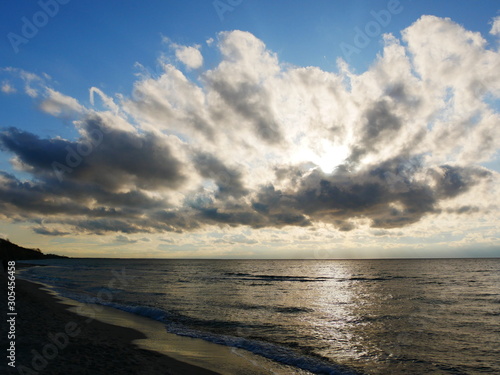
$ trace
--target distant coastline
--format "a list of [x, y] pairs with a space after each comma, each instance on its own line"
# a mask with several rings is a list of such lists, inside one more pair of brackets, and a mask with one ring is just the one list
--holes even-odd
[[2, 261], [17, 260], [29, 260], [48, 259], [52, 259], [67, 258], [69, 257], [53, 254], [44, 254], [40, 249], [36, 249], [26, 248], [13, 243], [7, 239], [0, 239], [0, 258]]

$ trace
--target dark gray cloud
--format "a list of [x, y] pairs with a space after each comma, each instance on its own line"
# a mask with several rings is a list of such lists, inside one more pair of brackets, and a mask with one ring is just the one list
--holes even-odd
[[[329, 175], [317, 170], [302, 179], [298, 188], [292, 191], [280, 191], [269, 185], [261, 189], [253, 204], [253, 208], [271, 220], [283, 215], [290, 217], [303, 215], [313, 222], [330, 222], [345, 231], [355, 228], [349, 221], [354, 218], [363, 218], [371, 220], [371, 226], [381, 228], [391, 228], [402, 227], [418, 221], [426, 214], [439, 212], [439, 203], [444, 200], [455, 197], [467, 191], [480, 181], [489, 177], [491, 173], [482, 168], [468, 168], [445, 165], [435, 169], [426, 170], [414, 163], [409, 163], [402, 160], [393, 160], [377, 167], [360, 172], [347, 172], [341, 169], [337, 174]], [[424, 181], [417, 180], [416, 174], [426, 172], [430, 177]]]
[[71, 146], [71, 143], [60, 139], [41, 139], [32, 133], [26, 132], [12, 127], [0, 133], [0, 149], [14, 153], [23, 162], [28, 165], [33, 167], [38, 172], [52, 172], [52, 163], [55, 161], [64, 162], [67, 153], [66, 146]]
[[[11, 175], [2, 172], [0, 190], [0, 206], [4, 215], [10, 218], [33, 220], [40, 216], [51, 218], [53, 222], [72, 226], [76, 231], [100, 234], [111, 232], [125, 233], [181, 232], [195, 230], [206, 225], [249, 226], [254, 228], [294, 226], [309, 226], [317, 222], [331, 223], [343, 232], [356, 228], [351, 219], [368, 219], [374, 228], [392, 228], [403, 227], [418, 221], [425, 215], [439, 212], [439, 202], [455, 197], [466, 192], [476, 184], [490, 176], [490, 171], [476, 167], [460, 167], [448, 165], [425, 169], [418, 160], [395, 159], [358, 172], [350, 171], [349, 167], [340, 167], [335, 174], [326, 174], [318, 169], [305, 173], [303, 166], [276, 169], [278, 180], [291, 177], [295, 183], [283, 191], [270, 184], [261, 187], [256, 191], [251, 192], [244, 188], [238, 172], [227, 167], [219, 160], [207, 154], [198, 154], [195, 161], [201, 176], [214, 180], [220, 189], [215, 197], [194, 201], [190, 205], [174, 208], [164, 201], [155, 200], [138, 190], [120, 193], [103, 189], [99, 184], [72, 180], [60, 182], [49, 175], [38, 174], [38, 179], [32, 182], [21, 182]], [[11, 151], [17, 150], [25, 163], [31, 160], [27, 155], [37, 154], [41, 142], [38, 138], [11, 130], [3, 139]], [[61, 235], [68, 233], [39, 226], [34, 229], [38, 234]], [[458, 213], [468, 213], [470, 209], [462, 208]], [[425, 180], [419, 180], [416, 175], [426, 175]], [[231, 203], [228, 197], [241, 198]], [[32, 167], [46, 164], [31, 162]], [[53, 145], [49, 140], [42, 144]]]
[[383, 140], [387, 140], [393, 134], [398, 132], [402, 125], [401, 120], [393, 113], [388, 102], [384, 100], [372, 104], [374, 105], [365, 112], [366, 122], [363, 138], [364, 144], [368, 145], [368, 142], [375, 144]]
[[51, 230], [42, 226], [40, 227], [34, 227], [33, 230], [34, 232], [42, 235], [53, 236], [62, 236], [71, 234], [71, 232], [67, 232], [56, 230]]
[[67, 179], [84, 184], [94, 184], [106, 190], [117, 190], [128, 184], [144, 189], [150, 189], [159, 187], [174, 189], [179, 187], [186, 178], [182, 173], [183, 167], [182, 163], [173, 155], [169, 145], [161, 138], [150, 133], [138, 134], [117, 129], [111, 129], [104, 119], [94, 115], [87, 118], [84, 122], [82, 128], [82, 137], [77, 141], [70, 141], [59, 139], [42, 139], [31, 133], [12, 128], [7, 129], [0, 134], [0, 145], [1, 149], [15, 154], [24, 165], [38, 177], [51, 178], [56, 178], [62, 182]]
[[4, 208], [3, 213], [8, 212], [20, 217], [33, 217], [33, 215], [82, 215], [88, 217], [113, 217], [141, 215], [145, 210], [156, 209], [169, 206], [165, 202], [150, 198], [144, 193], [136, 190], [122, 193], [115, 193], [106, 191], [95, 185], [85, 184], [79, 184], [72, 181], [64, 181], [60, 183], [55, 179], [38, 180], [31, 182], [21, 182], [13, 176], [0, 171], [1, 182], [0, 187], [0, 205]]
[[[209, 80], [210, 87], [218, 93], [226, 105], [225, 110], [231, 109], [243, 117], [243, 121], [248, 121], [253, 125], [253, 129], [256, 135], [263, 141], [271, 144], [280, 142], [283, 138], [278, 121], [274, 117], [268, 106], [269, 100], [269, 93], [257, 84], [253, 84], [249, 82], [243, 82], [236, 85], [232, 82], [226, 81], [216, 77], [220, 79]], [[235, 127], [242, 126], [238, 122], [230, 125]], [[219, 114], [221, 120], [225, 119], [223, 113]]]
[[393, 137], [396, 136], [403, 125], [402, 120], [394, 113], [395, 111], [387, 100], [381, 100], [372, 104], [361, 116], [363, 120], [363, 124], [360, 130], [359, 140], [352, 149], [351, 154], [347, 160], [350, 163], [358, 163], [362, 157], [371, 152], [377, 152], [384, 147], [391, 147], [390, 143]]
[[228, 168], [223, 162], [214, 156], [207, 153], [198, 153], [194, 158], [193, 162], [194, 162], [196, 168], [202, 177], [212, 180], [218, 187], [217, 198], [225, 199], [229, 196], [236, 198], [239, 198], [248, 194], [249, 192], [244, 186], [242, 179], [242, 174], [237, 170], [232, 168]]

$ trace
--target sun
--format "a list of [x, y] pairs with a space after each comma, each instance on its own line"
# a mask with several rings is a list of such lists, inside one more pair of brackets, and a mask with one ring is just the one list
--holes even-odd
[[334, 145], [330, 140], [323, 139], [313, 145], [307, 146], [299, 146], [292, 156], [292, 163], [304, 163], [311, 162], [321, 169], [325, 174], [330, 174], [334, 171], [336, 167], [343, 163], [349, 154], [349, 148], [345, 145]]

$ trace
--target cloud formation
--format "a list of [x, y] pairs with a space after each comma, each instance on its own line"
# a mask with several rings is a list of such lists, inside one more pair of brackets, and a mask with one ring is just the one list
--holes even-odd
[[500, 16], [498, 16], [494, 18], [492, 22], [492, 27], [490, 31], [490, 34], [495, 35], [499, 35], [500, 33]]
[[[62, 235], [70, 232], [117, 233], [116, 242], [131, 242], [124, 234], [193, 231], [209, 226], [248, 226], [254, 228], [311, 227], [325, 223], [345, 232], [362, 225], [383, 229], [402, 228], [417, 222], [429, 215], [478, 212], [480, 205], [460, 204], [456, 199], [474, 191], [480, 204], [486, 184], [498, 182], [498, 174], [479, 165], [492, 159], [500, 143], [498, 100], [500, 96], [500, 52], [489, 48], [483, 37], [449, 20], [426, 15], [402, 32], [402, 41], [385, 34], [383, 51], [367, 72], [356, 74], [340, 59], [337, 74], [314, 67], [295, 67], [284, 63], [255, 36], [245, 31], [222, 32], [207, 48], [219, 49], [221, 60], [214, 68], [200, 72], [196, 80], [189, 79], [182, 69], [162, 61], [162, 73], [140, 75], [130, 96], [120, 95], [118, 102], [97, 89], [91, 88], [91, 109], [50, 87], [50, 79], [10, 68], [2, 70], [23, 80], [25, 94], [39, 99], [39, 109], [57, 118], [71, 119], [79, 134], [78, 139], [46, 138], [15, 128], [5, 128], [0, 134], [0, 149], [11, 155], [14, 167], [33, 176], [29, 181], [7, 172], [0, 173], [0, 215], [9, 220], [34, 222], [37, 234]], [[173, 45], [175, 56], [189, 70], [203, 67], [202, 48]], [[231, 243], [253, 243], [251, 239], [232, 236], [219, 241]], [[98, 109], [93, 95], [101, 97], [104, 108]], [[498, 26], [494, 20], [492, 35]]]

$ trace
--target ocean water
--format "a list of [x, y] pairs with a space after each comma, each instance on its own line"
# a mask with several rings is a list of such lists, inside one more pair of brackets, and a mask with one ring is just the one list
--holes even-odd
[[500, 374], [500, 259], [364, 260], [151, 260], [64, 259], [38, 261], [49, 266], [26, 269], [22, 274], [23, 278], [51, 285], [61, 295], [83, 302], [99, 303], [163, 322], [167, 331], [180, 335], [199, 338], [224, 345], [242, 348], [276, 361], [318, 374]]

